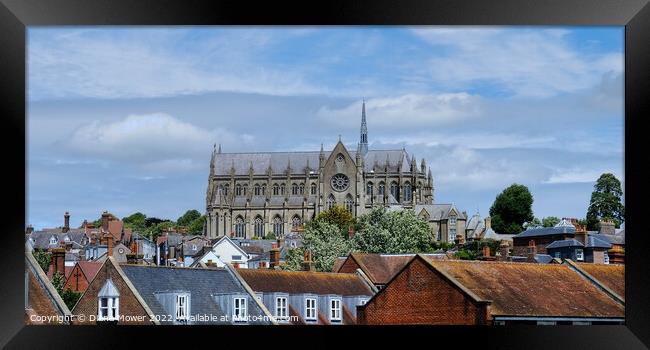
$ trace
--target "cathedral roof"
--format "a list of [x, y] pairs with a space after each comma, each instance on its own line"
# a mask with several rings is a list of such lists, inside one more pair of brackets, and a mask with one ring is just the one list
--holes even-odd
[[[251, 168], [256, 175], [267, 174], [270, 166], [273, 175], [286, 174], [287, 168], [291, 167], [291, 174], [304, 174], [308, 165], [311, 170], [318, 171], [320, 151], [309, 151], [305, 152], [263, 152], [241, 153], [214, 153], [215, 164], [214, 171], [215, 175], [229, 175], [234, 167], [235, 175], [248, 175]], [[364, 171], [369, 172], [376, 168], [375, 172], [383, 172], [388, 162], [388, 172], [397, 172], [400, 168], [404, 172], [410, 172], [411, 158], [403, 148], [399, 150], [369, 150], [364, 159]], [[349, 151], [350, 156], [354, 159], [356, 158], [356, 151]], [[330, 151], [323, 152], [326, 159], [331, 155]]]

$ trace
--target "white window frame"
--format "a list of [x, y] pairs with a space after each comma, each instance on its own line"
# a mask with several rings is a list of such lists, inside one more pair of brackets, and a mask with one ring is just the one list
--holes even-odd
[[341, 313], [342, 313], [341, 299], [335, 298], [334, 299], [330, 299], [329, 306], [330, 306], [329, 315], [330, 321], [341, 321], [342, 317]]
[[[119, 297], [98, 297], [98, 310], [97, 321], [113, 321], [119, 319]], [[102, 301], [104, 298], [106, 301], [106, 306], [102, 306]], [[102, 311], [106, 309], [106, 316], [103, 316]]]
[[576, 249], [575, 256], [576, 254], [576, 260], [579, 261], [584, 261], [584, 253], [583, 249]]
[[359, 305], [365, 305], [368, 301], [370, 299], [366, 298], [361, 298], [360, 301]]
[[610, 259], [607, 251], [602, 252], [604, 253], [603, 258], [604, 259], [603, 262], [605, 264], [610, 264]]
[[184, 322], [188, 320], [189, 306], [189, 299], [187, 294], [176, 294], [175, 301], [175, 311], [176, 321], [182, 321]]
[[275, 317], [279, 320], [284, 320], [288, 319], [288, 312], [287, 297], [281, 296], [283, 297], [276, 297], [275, 300]]
[[233, 297], [233, 322], [246, 322], [248, 317], [247, 310], [247, 297]]
[[[310, 321], [318, 320], [317, 319], [317, 302], [316, 298], [306, 298], [305, 301], [305, 320]], [[312, 305], [310, 307], [310, 303], [311, 301]]]

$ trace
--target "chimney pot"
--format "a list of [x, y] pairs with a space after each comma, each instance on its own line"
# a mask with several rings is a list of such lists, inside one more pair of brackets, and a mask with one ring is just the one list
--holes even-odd
[[529, 242], [527, 256], [527, 262], [536, 262], [535, 257], [536, 253], [537, 254], [535, 242], [534, 240], [530, 240]]
[[64, 214], [64, 224], [62, 232], [66, 233], [67, 232], [68, 232], [70, 227], [69, 225], [70, 215], [68, 211], [67, 210]]

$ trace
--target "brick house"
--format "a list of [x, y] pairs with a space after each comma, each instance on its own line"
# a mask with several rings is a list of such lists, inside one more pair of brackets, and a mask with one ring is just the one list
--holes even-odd
[[588, 280], [565, 264], [547, 264], [453, 260], [431, 260], [418, 254], [380, 291], [364, 305], [358, 307], [358, 324], [429, 324], [436, 325], [535, 324], [622, 324], [624, 320], [624, 304], [607, 293], [599, 286]]
[[531, 228], [524, 231], [512, 237], [513, 241], [513, 249], [512, 254], [515, 256], [526, 256], [530, 242], [533, 241], [538, 254], [548, 254], [545, 247], [555, 241], [571, 239], [575, 238], [576, 232], [576, 227], [564, 218], [560, 223], [553, 227]]
[[84, 292], [101, 267], [103, 263], [94, 261], [79, 261], [70, 271], [66, 271], [66, 281], [63, 290], [70, 289], [76, 292]]
[[[38, 263], [35, 259], [30, 251], [25, 251], [25, 324], [30, 325], [36, 325], [47, 324], [51, 325], [68, 324], [72, 314]], [[58, 317], [59, 320], [51, 319], [47, 320], [48, 315], [50, 317]]]
[[[157, 324], [152, 312], [133, 286], [113, 257], [109, 256], [104, 262], [73, 309], [74, 315], [83, 315], [84, 319], [75, 319], [74, 324], [96, 324], [100, 322], [109, 322], [126, 325], [141, 324]], [[120, 319], [121, 314], [130, 317]]]

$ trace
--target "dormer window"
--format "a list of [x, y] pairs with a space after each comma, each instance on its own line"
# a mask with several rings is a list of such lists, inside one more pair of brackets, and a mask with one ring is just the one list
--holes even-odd
[[188, 320], [189, 306], [189, 299], [187, 294], [177, 294], [176, 297], [176, 306], [175, 310], [176, 317], [176, 321], [186, 322]]
[[339, 299], [331, 299], [330, 302], [330, 321], [339, 322], [341, 321], [341, 300]]
[[313, 321], [317, 320], [316, 307], [316, 299], [314, 298], [306, 298], [305, 301], [305, 320], [312, 321]]
[[278, 320], [283, 320], [287, 319], [288, 312], [287, 303], [287, 298], [285, 297], [278, 297], [276, 298], [275, 309], [275, 315]]
[[55, 236], [51, 236], [50, 240], [50, 244], [52, 244], [53, 245], [57, 243], [57, 240]]
[[108, 279], [98, 294], [98, 321], [117, 321], [119, 318], [119, 292], [113, 283], [111, 279]]
[[584, 260], [584, 256], [583, 249], [576, 249], [576, 260], [578, 261], [582, 261]]
[[69, 242], [70, 240], [69, 236], [66, 235], [64, 238], [65, 243], [66, 242]]
[[236, 322], [243, 322], [247, 321], [247, 298], [241, 297], [237, 297], [233, 299], [233, 321]]

